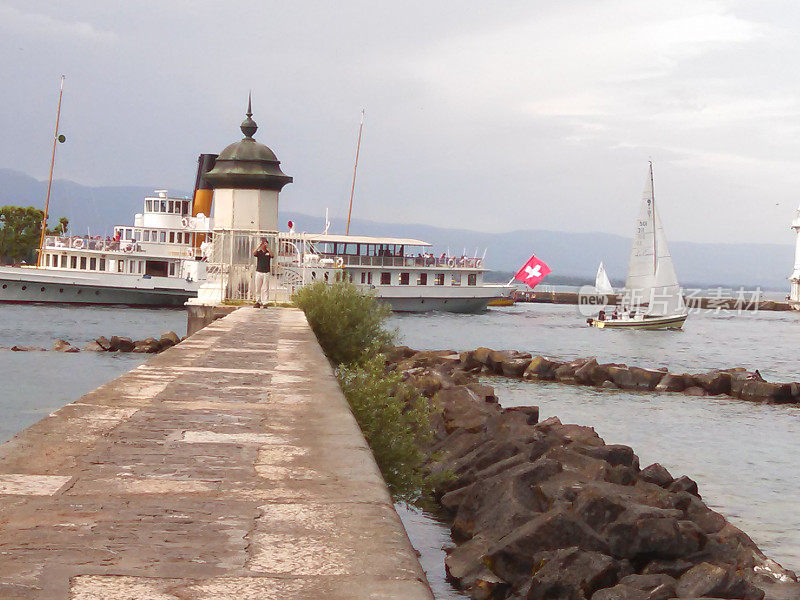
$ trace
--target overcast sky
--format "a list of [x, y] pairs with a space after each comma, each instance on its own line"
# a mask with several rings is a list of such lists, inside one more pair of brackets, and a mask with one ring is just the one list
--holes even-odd
[[260, 127], [255, 137], [272, 148], [295, 181], [281, 194], [281, 207], [314, 214], [346, 215], [360, 109], [367, 111], [354, 210], [359, 218], [500, 231], [528, 228], [631, 234], [650, 157], [655, 163], [656, 194], [669, 240], [793, 242], [789, 224], [800, 200], [800, 2], [786, 1], [622, 0], [484, 2], [456, 1], [271, 2], [141, 1], [0, 2], [0, 74], [2, 78], [0, 165], [46, 179], [60, 74], [66, 74], [61, 130], [69, 139], [59, 150], [55, 176], [87, 184], [136, 185], [190, 190], [198, 153], [217, 152], [238, 138], [248, 90], [252, 89], [254, 117]]

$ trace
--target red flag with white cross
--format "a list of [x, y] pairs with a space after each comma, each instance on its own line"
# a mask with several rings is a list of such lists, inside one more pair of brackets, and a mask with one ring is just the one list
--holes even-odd
[[514, 279], [522, 282], [533, 288], [543, 280], [545, 276], [551, 272], [551, 269], [542, 261], [534, 256], [532, 256], [516, 274]]

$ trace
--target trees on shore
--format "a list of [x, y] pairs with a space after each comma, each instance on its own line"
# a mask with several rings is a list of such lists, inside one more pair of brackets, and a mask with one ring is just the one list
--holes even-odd
[[[14, 264], [24, 262], [30, 263], [35, 262], [40, 239], [43, 216], [43, 211], [33, 207], [25, 207], [8, 205], [0, 207], [0, 264]], [[69, 222], [67, 218], [61, 217], [54, 228], [46, 230], [46, 235], [62, 235], [66, 233]]]

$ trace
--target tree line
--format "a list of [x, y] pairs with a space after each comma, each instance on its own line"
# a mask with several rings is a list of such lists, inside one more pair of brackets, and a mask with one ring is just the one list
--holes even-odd
[[[0, 264], [35, 263], [40, 241], [42, 229], [43, 211], [34, 207], [25, 207], [8, 205], [0, 207]], [[70, 221], [62, 216], [54, 228], [46, 230], [45, 235], [65, 235]]]

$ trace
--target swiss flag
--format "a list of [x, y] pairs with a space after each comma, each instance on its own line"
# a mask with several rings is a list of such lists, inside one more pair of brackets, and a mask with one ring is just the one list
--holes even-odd
[[527, 284], [531, 288], [533, 288], [544, 279], [545, 276], [551, 272], [551, 269], [542, 261], [534, 256], [532, 256], [516, 274], [514, 278], [515, 279]]

